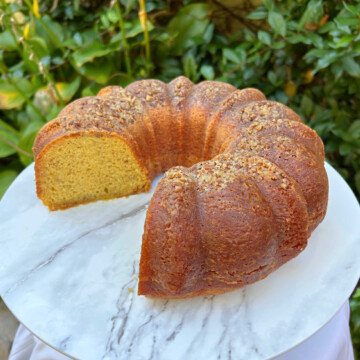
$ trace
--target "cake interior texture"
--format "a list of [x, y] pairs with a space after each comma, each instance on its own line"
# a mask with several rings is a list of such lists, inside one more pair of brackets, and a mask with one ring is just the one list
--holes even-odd
[[95, 201], [117, 198], [149, 190], [150, 182], [145, 172], [141, 167], [130, 148], [121, 138], [100, 133], [96, 134], [87, 133], [83, 134], [74, 134], [70, 136], [59, 138], [51, 144], [43, 156], [39, 158], [36, 164], [38, 176], [43, 181], [38, 186], [38, 191], [44, 202], [51, 210], [64, 209], [80, 204]]
[[231, 85], [216, 81], [205, 81], [196, 85], [184, 77], [179, 77], [167, 84], [158, 80], [143, 80], [134, 82], [125, 88], [113, 85], [102, 89], [97, 96], [79, 99], [67, 105], [55, 119], [44, 125], [34, 142], [35, 170], [37, 195], [50, 210], [59, 210], [94, 201], [112, 199], [148, 191], [154, 178], [165, 171], [155, 190], [147, 211], [142, 242], [139, 270], [138, 294], [151, 297], [168, 298], [183, 298], [221, 293], [234, 290], [264, 278], [304, 250], [312, 233], [325, 217], [328, 199], [328, 180], [324, 165], [325, 156], [323, 143], [315, 131], [306, 126], [295, 112], [285, 105], [267, 99], [258, 89], [237, 89]]

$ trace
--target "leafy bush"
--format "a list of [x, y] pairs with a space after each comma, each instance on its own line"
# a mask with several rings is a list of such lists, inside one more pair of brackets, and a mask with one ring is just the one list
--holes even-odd
[[[0, 195], [22, 169], [32, 161], [32, 143], [37, 132], [44, 123], [54, 118], [65, 104], [78, 97], [96, 94], [101, 87], [110, 84], [126, 85], [137, 78], [153, 77], [168, 81], [183, 73], [195, 82], [216, 79], [230, 82], [239, 87], [253, 86], [261, 89], [268, 97], [289, 105], [303, 117], [304, 121], [314, 128], [325, 141], [327, 158], [340, 172], [359, 196], [360, 190], [360, 129], [359, 106], [355, 96], [359, 89], [360, 66], [357, 58], [360, 48], [359, 1], [352, 4], [318, 0], [290, 2], [267, 0], [247, 17], [247, 24], [253, 22], [252, 30], [245, 28], [231, 35], [220, 34], [215, 28], [212, 16], [214, 8], [210, 3], [176, 3], [176, 12], [161, 1], [147, 3], [147, 20], [144, 11], [140, 12], [134, 0], [112, 1], [109, 5], [90, 11], [83, 4], [96, 6], [101, 2], [42, 1], [2, 0], [1, 11], [2, 31], [0, 35], [0, 107], [1, 111], [0, 130]], [[236, 21], [229, 15], [228, 21]]]
[[354, 348], [355, 359], [358, 360], [360, 359], [360, 289], [359, 289], [350, 300], [351, 312], [350, 326], [352, 338], [352, 340]]
[[[65, 104], [78, 97], [96, 94], [100, 88], [110, 84], [125, 85], [136, 79], [150, 77], [168, 81], [183, 73], [195, 82], [215, 79], [229, 82], [238, 87], [257, 87], [270, 98], [287, 104], [302, 116], [303, 120], [318, 132], [325, 144], [327, 160], [336, 167], [360, 198], [360, 102], [355, 98], [360, 89], [360, 67], [358, 57], [360, 53], [360, 1], [345, 2], [318, 0], [278, 1], [266, 0], [243, 20], [247, 26], [234, 33], [224, 35], [214, 25], [219, 1], [197, 2], [188, 0], [183, 2], [147, 1], [146, 5], [140, 0], [141, 9], [135, 0], [112, 1], [105, 6], [99, 1], [43, 1], [39, 4], [37, 0], [1, 0], [0, 16], [2, 28], [0, 35], [0, 164], [0, 197], [22, 168], [32, 162], [32, 144], [37, 132], [44, 123], [54, 118]], [[228, 9], [226, 22], [234, 22], [240, 20]], [[360, 299], [358, 295], [352, 299], [352, 309], [358, 309]], [[353, 342], [359, 351], [358, 331]], [[353, 320], [353, 330], [359, 329], [358, 321]]]

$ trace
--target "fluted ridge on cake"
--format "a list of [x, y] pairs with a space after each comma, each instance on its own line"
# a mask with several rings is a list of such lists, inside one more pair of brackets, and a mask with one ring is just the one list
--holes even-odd
[[177, 155], [175, 160], [175, 164], [183, 166], [186, 165], [187, 160], [186, 157], [186, 152], [187, 146], [185, 137], [186, 129], [189, 125], [189, 120], [186, 114], [186, 109], [187, 99], [194, 85], [190, 80], [183, 76], [181, 76], [169, 82], [168, 87], [169, 95], [173, 112], [173, 118], [172, 120], [173, 124], [172, 129], [177, 147]]
[[206, 136], [203, 154], [203, 159], [209, 159], [220, 152], [221, 141], [214, 141], [218, 137], [222, 138], [218, 133], [218, 126], [220, 121], [226, 123], [226, 114], [235, 108], [237, 110], [246, 104], [250, 102], [266, 100], [265, 95], [257, 89], [247, 88], [248, 89], [237, 90], [233, 92], [223, 101], [219, 103], [216, 110], [210, 118], [208, 124], [206, 131]]
[[203, 151], [206, 138], [206, 131], [208, 121], [218, 105], [233, 92], [237, 89], [230, 84], [214, 81], [204, 81], [194, 86], [189, 94], [186, 105], [186, 116], [188, 120], [188, 125], [185, 129], [185, 134], [184, 138], [187, 145], [185, 148], [185, 157], [187, 160], [184, 166], [190, 166], [198, 162], [203, 160]]
[[140, 133], [136, 133], [137, 129], [128, 129], [128, 131], [134, 130], [135, 132], [133, 136], [141, 145], [142, 152], [146, 157], [145, 165], [149, 171], [149, 175], [150, 179], [154, 179], [157, 174], [161, 172], [161, 160], [159, 156], [152, 122], [149, 115], [146, 110], [146, 108], [140, 100], [119, 86], [108, 86], [99, 91], [98, 96], [115, 102], [120, 106], [128, 110], [136, 109], [136, 115], [137, 121], [142, 128]]
[[176, 151], [174, 151], [174, 138], [172, 134], [171, 124], [172, 114], [172, 110], [168, 93], [167, 85], [163, 82], [158, 80], [142, 80], [132, 83], [126, 87], [126, 90], [139, 99], [145, 106], [149, 115], [153, 126], [157, 147], [157, 151], [160, 157], [161, 171], [166, 170], [173, 165]]
[[[212, 160], [198, 164], [179, 173], [174, 169], [160, 181], [158, 189], [153, 198], [154, 209], [150, 209], [149, 215], [159, 211], [167, 212], [165, 216], [158, 216], [154, 227], [151, 218], [147, 218], [143, 240], [140, 272], [139, 293], [156, 297], [176, 298], [214, 294], [231, 290], [261, 279], [303, 250], [307, 243], [307, 212], [306, 203], [298, 184], [280, 168], [264, 158], [248, 153], [233, 152], [219, 155]], [[191, 260], [192, 267], [182, 266], [179, 272], [171, 268], [171, 264], [184, 265], [182, 261], [166, 262], [181, 255], [184, 235], [184, 231], [170, 231], [170, 236], [165, 232], [179, 221], [182, 225], [201, 218], [200, 226], [190, 233], [197, 237], [191, 248], [192, 257], [184, 257]], [[192, 279], [192, 283], [191, 293], [183, 279]], [[188, 209], [187, 216], [179, 214], [184, 207]], [[148, 281], [154, 274], [157, 281]], [[170, 199], [171, 206], [167, 206], [167, 199]], [[158, 250], [159, 243], [165, 248]], [[158, 277], [161, 273], [161, 283]]]

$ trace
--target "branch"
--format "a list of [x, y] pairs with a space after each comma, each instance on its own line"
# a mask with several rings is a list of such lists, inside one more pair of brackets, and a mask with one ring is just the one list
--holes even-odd
[[26, 156], [31, 158], [35, 157], [33, 155], [20, 148], [16, 145], [10, 142], [6, 139], [0, 135], [0, 141], [4, 142], [5, 143], [16, 150], [17, 152], [21, 153]]
[[243, 24], [248, 28], [252, 30], [252, 31], [256, 31], [258, 29], [251, 21], [245, 20], [247, 19], [243, 17], [234, 13], [231, 9], [228, 8], [223, 4], [217, 0], [213, 0], [211, 1], [225, 12]]

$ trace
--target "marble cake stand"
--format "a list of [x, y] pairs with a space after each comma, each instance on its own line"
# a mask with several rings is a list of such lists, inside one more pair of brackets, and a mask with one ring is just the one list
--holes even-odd
[[333, 317], [350, 295], [358, 280], [360, 272], [360, 209], [356, 199], [347, 185], [331, 166], [326, 166], [330, 182], [330, 195], [327, 216], [313, 234], [305, 251], [264, 280], [228, 294], [169, 301], [148, 299], [136, 295], [139, 256], [146, 209], [153, 193], [136, 195], [128, 198], [90, 204], [63, 211], [49, 212], [36, 197], [32, 164], [15, 181], [0, 202], [0, 294], [15, 316], [31, 331], [46, 343], [71, 357], [87, 360], [112, 359], [156, 359], [160, 360], [193, 359], [268, 359], [283, 353], [310, 337]]

